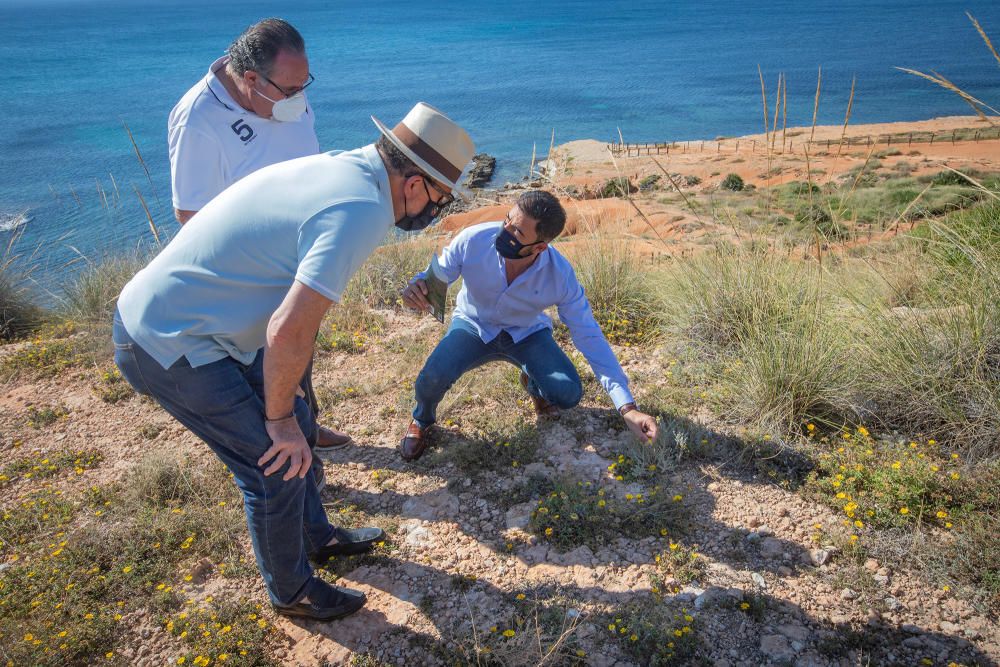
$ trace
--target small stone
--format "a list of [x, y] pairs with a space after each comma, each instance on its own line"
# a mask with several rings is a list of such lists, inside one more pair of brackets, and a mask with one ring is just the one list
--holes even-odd
[[888, 576], [886, 576], [879, 574], [873, 575], [873, 580], [880, 585], [884, 586], [888, 584], [889, 580]]
[[864, 565], [865, 569], [871, 572], [877, 572], [879, 568], [879, 564], [878, 561], [872, 558], [866, 560]]
[[902, 645], [908, 648], [913, 649], [919, 649], [922, 645], [921, 638], [913, 636], [915, 637], [908, 637], [902, 641]]
[[767, 588], [767, 583], [763, 576], [756, 572], [752, 572], [751, 577], [752, 581], [762, 590]]
[[841, 591], [840, 596], [842, 600], [853, 600], [857, 598], [857, 593], [850, 588], [846, 588]]
[[789, 566], [782, 565], [777, 568], [777, 573], [781, 576], [785, 577], [789, 577], [793, 575], [794, 571]]
[[818, 567], [825, 564], [830, 559], [831, 553], [828, 549], [812, 549], [808, 552], [809, 562], [813, 565]]
[[918, 626], [911, 624], [903, 624], [899, 627], [902, 631], [910, 634], [918, 635], [922, 633], [922, 629]]
[[782, 557], [784, 550], [784, 546], [781, 540], [775, 538], [769, 537], [762, 541], [760, 548], [760, 552], [762, 557], [770, 559], [774, 559]]
[[781, 635], [766, 635], [761, 638], [759, 648], [762, 653], [773, 661], [779, 664], [790, 664], [796, 653], [785, 637]]
[[897, 611], [902, 608], [902, 605], [898, 599], [894, 597], [890, 596], [883, 599], [888, 609], [892, 611]]

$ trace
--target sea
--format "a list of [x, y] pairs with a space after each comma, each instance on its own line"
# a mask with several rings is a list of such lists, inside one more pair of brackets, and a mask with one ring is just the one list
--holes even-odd
[[696, 140], [762, 131], [759, 67], [772, 100], [780, 73], [787, 79], [788, 126], [811, 123], [818, 70], [823, 69], [819, 124], [843, 124], [852, 83], [856, 81], [851, 123], [915, 120], [971, 112], [958, 97], [895, 68], [937, 71], [983, 100], [1000, 108], [1000, 68], [965, 14], [969, 11], [1000, 45], [1000, 3], [995, 0], [867, 0], [675, 1], [537, 0], [415, 2], [411, 0], [94, 0], [0, 0], [0, 254], [0, 259], [27, 270], [40, 293], [54, 299], [71, 275], [105, 256], [152, 243], [151, 218], [164, 242], [174, 233], [165, 124], [171, 108], [247, 25], [267, 16], [283, 16], [303, 33], [316, 82], [308, 92], [322, 149], [351, 149], [378, 138], [370, 114], [393, 126], [419, 100], [435, 105], [468, 129], [479, 149], [498, 158], [495, 185], [526, 176], [533, 154], [545, 155], [550, 144], [585, 138], [639, 142]]

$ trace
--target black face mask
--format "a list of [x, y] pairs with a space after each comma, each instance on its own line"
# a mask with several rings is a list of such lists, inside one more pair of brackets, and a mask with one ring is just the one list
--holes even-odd
[[543, 243], [543, 241], [538, 241], [528, 244], [522, 244], [509, 232], [504, 227], [500, 231], [497, 235], [495, 242], [496, 250], [501, 257], [514, 260], [525, 258], [519, 253], [526, 248]]
[[413, 216], [405, 215], [398, 221], [394, 224], [403, 231], [419, 231], [424, 229], [432, 223], [440, 211], [437, 205], [433, 202], [429, 201], [427, 205], [417, 214]]

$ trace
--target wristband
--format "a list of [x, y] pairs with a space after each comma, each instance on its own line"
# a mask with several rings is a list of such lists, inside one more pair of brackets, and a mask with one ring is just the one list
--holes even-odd
[[634, 402], [630, 402], [621, 406], [618, 410], [620, 415], [624, 417], [627, 413], [638, 409]]
[[269, 419], [265, 417], [265, 422], [269, 424], [274, 424], [279, 423], [290, 420], [295, 418], [294, 412], [282, 417], [275, 419]]

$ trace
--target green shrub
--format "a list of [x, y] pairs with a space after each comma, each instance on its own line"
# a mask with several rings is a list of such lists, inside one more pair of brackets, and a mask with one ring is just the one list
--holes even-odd
[[630, 247], [625, 242], [603, 239], [594, 239], [575, 254], [573, 263], [579, 280], [589, 301], [595, 317], [609, 341], [624, 344], [631, 344], [650, 341], [657, 336], [659, 329], [659, 306], [656, 289], [648, 271], [638, 264]]
[[623, 176], [610, 179], [603, 184], [598, 192], [600, 197], [605, 198], [622, 197], [626, 197], [630, 194], [638, 191], [638, 188], [630, 182], [628, 178]]
[[66, 319], [86, 325], [110, 325], [118, 297], [127, 282], [152, 259], [153, 252], [141, 249], [129, 253], [107, 256], [95, 263], [88, 260], [88, 266], [62, 286], [62, 294], [57, 308], [59, 315]]
[[703, 349], [734, 349], [740, 340], [767, 322], [784, 321], [794, 316], [794, 312], [803, 306], [808, 293], [804, 288], [806, 277], [802, 268], [766, 250], [758, 251], [722, 247], [715, 251], [675, 263], [662, 281], [663, 322], [669, 333], [677, 334]]
[[361, 303], [371, 308], [395, 308], [403, 306], [399, 294], [413, 276], [427, 268], [434, 250], [433, 244], [424, 239], [403, 239], [380, 247], [369, 257], [350, 281], [345, 291], [344, 301]]
[[0, 341], [11, 341], [25, 336], [40, 325], [44, 314], [42, 310], [33, 300], [28, 287], [28, 277], [25, 271], [20, 270], [15, 264], [17, 258], [12, 252], [13, 244], [9, 244], [0, 258]]
[[730, 173], [725, 178], [720, 185], [721, 188], [732, 191], [741, 191], [745, 189], [745, 184], [742, 178], [738, 174]]
[[657, 189], [662, 177], [660, 174], [652, 174], [641, 179], [638, 187], [639, 191], [648, 191]]

